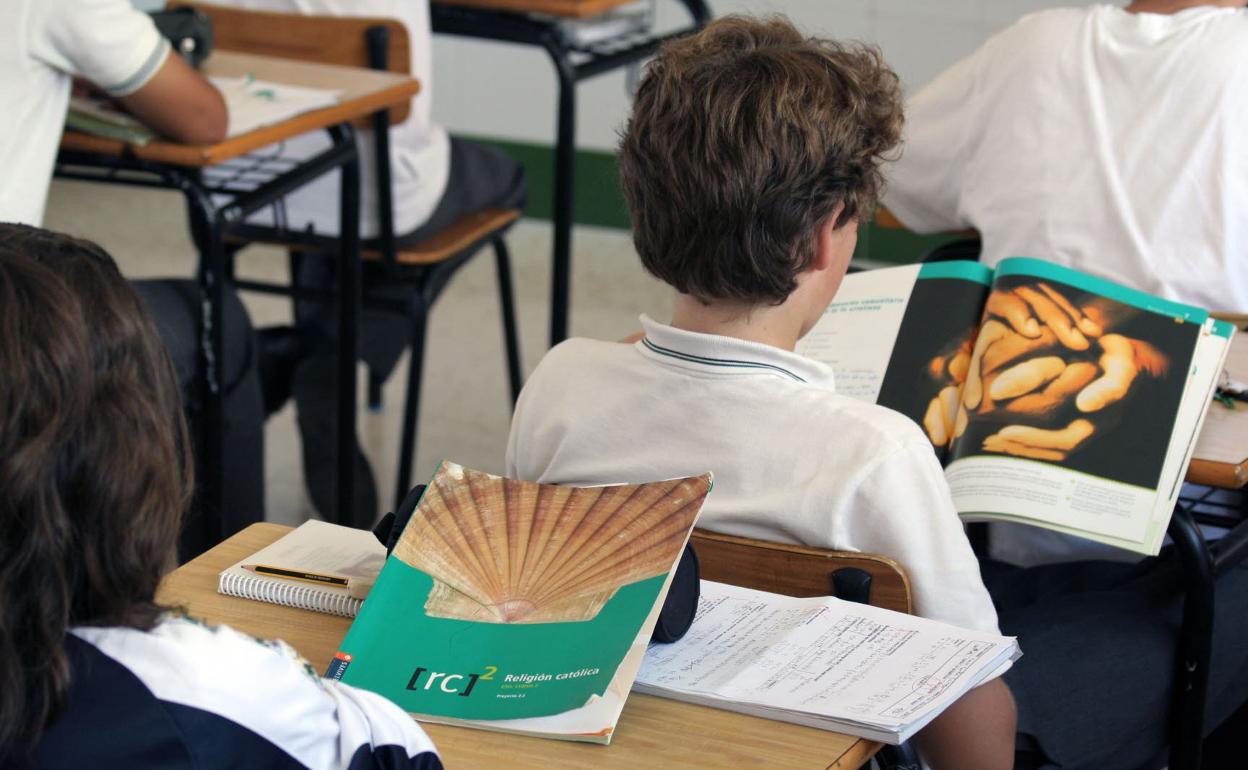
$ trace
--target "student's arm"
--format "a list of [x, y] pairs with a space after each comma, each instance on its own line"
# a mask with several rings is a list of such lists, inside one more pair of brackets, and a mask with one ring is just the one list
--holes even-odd
[[226, 105], [220, 92], [181, 58], [171, 52], [165, 57], [165, 61], [147, 83], [133, 93], [118, 98], [119, 102], [140, 121], [164, 135], [180, 142], [191, 144], [210, 144], [223, 140], [226, 134], [228, 118]]
[[209, 83], [172, 52], [170, 44], [160, 34], [149, 16], [136, 10], [128, 0], [43, 0], [30, 6], [28, 45], [33, 55], [55, 69], [85, 79], [132, 112], [141, 120], [172, 139], [189, 143], [210, 143], [225, 137], [227, 114], [221, 95]]
[[968, 692], [915, 736], [914, 741], [924, 761], [934, 770], [1008, 770], [1013, 766], [1016, 723], [1016, 708], [1010, 691], [1001, 679], [997, 678]]

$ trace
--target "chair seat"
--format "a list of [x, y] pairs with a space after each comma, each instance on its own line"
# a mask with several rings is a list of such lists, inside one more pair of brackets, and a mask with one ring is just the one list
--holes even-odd
[[[434, 235], [412, 246], [396, 250], [396, 263], [403, 265], [427, 265], [442, 262], [495, 234], [517, 220], [521, 214], [520, 209], [483, 209], [465, 215]], [[227, 243], [236, 246], [259, 243], [282, 247], [295, 251], [308, 248], [308, 239], [295, 236], [283, 239], [274, 228], [252, 227], [244, 225], [227, 232], [225, 239]], [[380, 249], [364, 247], [361, 251], [361, 260], [379, 261], [383, 258]], [[312, 239], [317, 243], [331, 243], [333, 239], [319, 236]]]
[[[518, 219], [521, 213], [519, 209], [484, 209], [464, 215], [450, 225], [422, 242], [396, 251], [396, 263], [404, 265], [424, 265], [444, 261], [492, 235]], [[367, 248], [361, 251], [362, 259], [373, 261], [382, 259], [381, 250], [374, 248]]]

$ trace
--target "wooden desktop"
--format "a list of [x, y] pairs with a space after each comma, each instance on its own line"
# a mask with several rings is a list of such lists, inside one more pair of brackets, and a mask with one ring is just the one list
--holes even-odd
[[[448, 768], [554, 768], [603, 770], [676, 767], [698, 769], [748, 767], [856, 769], [868, 761], [880, 744], [844, 735], [635, 693], [629, 697], [611, 745], [605, 746], [527, 737], [435, 724], [424, 724]], [[255, 524], [168, 575], [158, 592], [158, 601], [210, 622], [224, 623], [261, 638], [281, 638], [298, 650], [317, 671], [324, 671], [351, 623], [348, 619], [217, 594], [217, 573], [284, 535], [290, 528], [274, 524]]]

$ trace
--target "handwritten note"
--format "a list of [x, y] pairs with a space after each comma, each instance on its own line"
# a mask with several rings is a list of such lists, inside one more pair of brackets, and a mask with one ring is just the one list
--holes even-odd
[[697, 617], [686, 639], [671, 645], [651, 645], [637, 680], [648, 692], [686, 692], [708, 696], [700, 702], [739, 701], [788, 713], [804, 713], [896, 731], [955, 698], [1004, 665], [1018, 651], [1014, 640], [828, 597], [801, 599], [773, 595], [704, 581]]

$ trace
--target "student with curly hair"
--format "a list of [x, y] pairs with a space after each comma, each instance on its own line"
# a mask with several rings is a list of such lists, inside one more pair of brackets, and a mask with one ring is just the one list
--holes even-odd
[[[633, 345], [573, 338], [550, 351], [528, 381], [515, 412], [508, 448], [507, 473], [518, 478], [570, 484], [618, 483], [714, 471], [716, 487], [702, 511], [701, 524], [717, 531], [838, 549], [879, 552], [894, 557], [909, 571], [918, 614], [994, 633], [998, 622], [934, 453], [919, 427], [898, 413], [838, 394], [830, 368], [793, 353], [795, 344], [827, 309], [849, 265], [861, 216], [869, 216], [881, 187], [880, 161], [898, 142], [902, 122], [898, 80], [875, 49], [804, 37], [785, 20], [730, 17], [711, 23], [701, 34], [667, 44], [642, 79], [620, 152], [621, 173], [642, 264], [676, 291], [670, 324], [642, 317], [645, 335]], [[933, 768], [1008, 768], [1013, 758], [1014, 708], [1008, 688], [998, 677], [971, 691], [918, 735], [919, 748]]]

